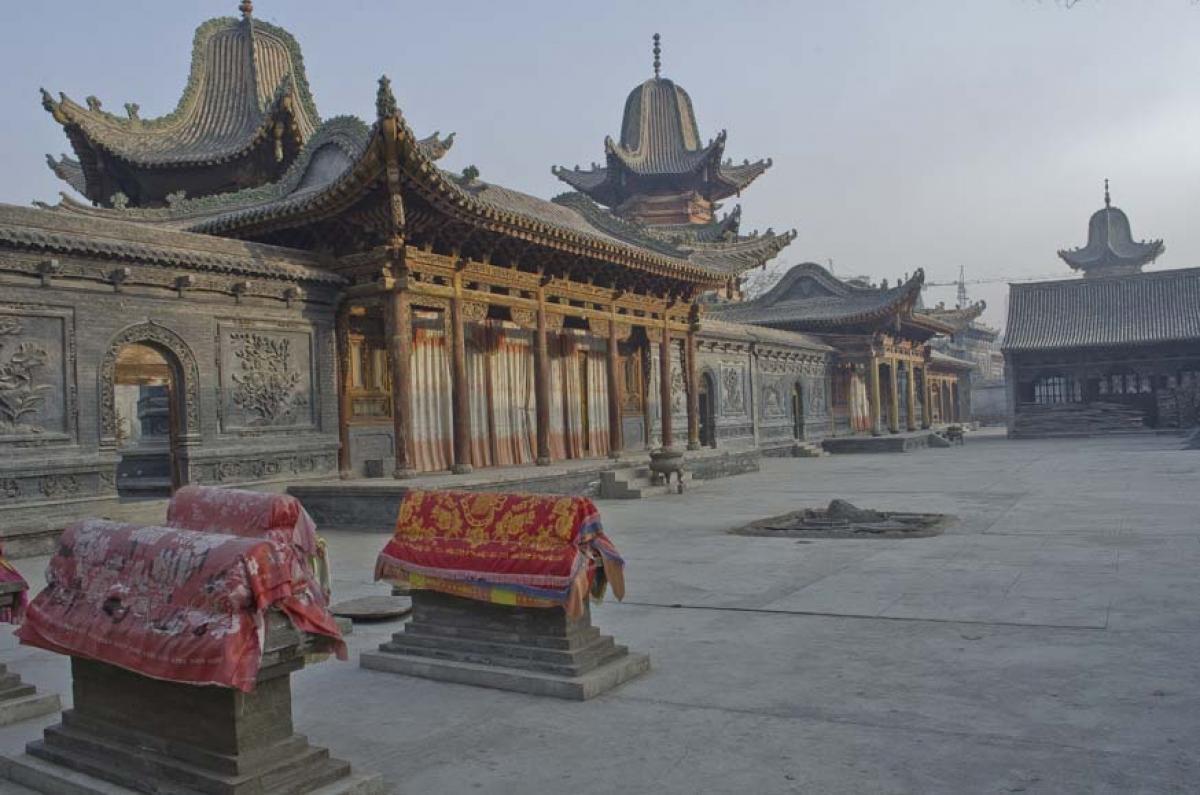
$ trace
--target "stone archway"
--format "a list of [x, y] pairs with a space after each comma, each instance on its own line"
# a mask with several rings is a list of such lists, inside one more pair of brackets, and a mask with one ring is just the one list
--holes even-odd
[[151, 322], [144, 322], [127, 327], [116, 334], [109, 342], [99, 369], [99, 419], [100, 445], [102, 449], [115, 450], [117, 446], [117, 421], [115, 401], [116, 364], [121, 349], [130, 344], [142, 344], [161, 353], [172, 370], [172, 376], [178, 386], [174, 400], [178, 425], [177, 433], [180, 439], [200, 436], [199, 389], [199, 375], [196, 359], [189, 347], [177, 334], [164, 326]]

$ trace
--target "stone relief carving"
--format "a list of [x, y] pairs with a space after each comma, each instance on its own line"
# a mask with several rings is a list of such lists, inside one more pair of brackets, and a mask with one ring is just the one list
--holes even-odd
[[53, 498], [73, 495], [80, 492], [80, 484], [76, 476], [56, 474], [57, 475], [47, 475], [41, 478], [38, 483], [39, 492], [46, 497]]
[[781, 417], [785, 414], [782, 395], [777, 384], [769, 384], [764, 386], [763, 392], [764, 417]]
[[302, 453], [277, 457], [242, 459], [225, 459], [200, 464], [197, 469], [197, 481], [203, 483], [221, 483], [270, 478], [284, 474], [294, 475], [333, 470], [336, 465], [336, 455], [331, 453]]
[[21, 491], [19, 481], [13, 478], [0, 479], [0, 499], [9, 500], [15, 500], [20, 497]]
[[234, 332], [229, 337], [238, 347], [234, 353], [242, 372], [231, 374], [231, 380], [235, 384], [231, 396], [234, 404], [249, 414], [248, 424], [262, 426], [286, 423], [292, 419], [295, 409], [307, 405], [307, 395], [297, 390], [301, 380], [301, 374], [291, 363], [291, 340], [253, 332]]
[[745, 408], [742, 384], [742, 374], [739, 368], [723, 368], [722, 373], [722, 384], [725, 413], [743, 414]]
[[100, 368], [100, 423], [102, 439], [106, 444], [115, 444], [118, 424], [116, 415], [114, 386], [117, 355], [123, 346], [132, 343], [148, 343], [162, 348], [172, 354], [179, 366], [184, 383], [181, 390], [184, 406], [181, 430], [183, 434], [194, 434], [199, 432], [199, 377], [197, 363], [189, 347], [179, 336], [166, 327], [153, 323], [142, 323], [127, 328], [117, 334], [111, 341]]
[[15, 317], [2, 317], [0, 321], [0, 434], [21, 432], [40, 433], [46, 429], [36, 421], [36, 417], [45, 401], [46, 394], [53, 386], [38, 381], [39, 371], [46, 367], [49, 359], [49, 351], [31, 341], [18, 342], [14, 348], [10, 343], [6, 344], [5, 337], [15, 337], [23, 331], [20, 319]]

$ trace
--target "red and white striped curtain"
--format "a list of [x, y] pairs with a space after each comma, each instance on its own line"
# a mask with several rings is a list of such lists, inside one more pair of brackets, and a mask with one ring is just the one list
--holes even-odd
[[589, 455], [596, 457], [607, 455], [610, 449], [609, 426], [608, 375], [606, 364], [606, 351], [593, 349], [588, 352], [587, 362], [588, 372]]
[[491, 414], [488, 395], [490, 386], [489, 369], [490, 347], [489, 328], [473, 325], [466, 328], [465, 362], [467, 379], [468, 409], [470, 420], [470, 464], [476, 468], [493, 466], [490, 424]]
[[850, 372], [849, 377], [849, 400], [851, 427], [855, 432], [868, 431], [872, 429], [873, 423], [870, 413], [869, 399], [866, 385], [862, 376], [857, 372]]
[[418, 471], [436, 471], [449, 469], [452, 459], [452, 445], [453, 437], [451, 378], [445, 331], [441, 328], [423, 324], [415, 327], [411, 363], [413, 381], [411, 404], [412, 427], [411, 434], [413, 465]]
[[492, 411], [495, 445], [495, 464], [501, 466], [524, 464], [534, 462], [536, 450], [536, 402], [533, 377], [534, 361], [530, 332], [508, 329], [502, 329], [492, 356]]

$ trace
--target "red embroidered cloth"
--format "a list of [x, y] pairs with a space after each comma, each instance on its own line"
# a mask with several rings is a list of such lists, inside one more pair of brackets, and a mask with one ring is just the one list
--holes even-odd
[[581, 615], [588, 592], [599, 598], [607, 581], [618, 598], [624, 597], [623, 560], [603, 532], [597, 507], [587, 498], [508, 494], [411, 490], [402, 501], [394, 534], [378, 558], [375, 578], [398, 581], [416, 588], [426, 588], [492, 602], [536, 607], [564, 606], [571, 615]]
[[48, 586], [29, 604], [25, 622], [16, 632], [22, 643], [57, 652], [99, 660], [151, 677], [189, 684], [226, 686], [245, 691], [253, 690], [262, 657], [266, 611], [273, 606], [282, 610], [299, 631], [335, 638], [338, 657], [346, 659], [345, 647], [332, 615], [301, 586], [306, 581], [293, 548], [274, 541], [160, 527], [144, 527], [94, 519], [68, 526], [47, 569]]
[[324, 546], [317, 535], [315, 523], [296, 498], [291, 495], [201, 486], [185, 486], [174, 493], [168, 505], [167, 526], [203, 532], [227, 534], [250, 538], [267, 537], [293, 546], [309, 567], [309, 573], [322, 587], [319, 596], [324, 604], [328, 595], [328, 574]]

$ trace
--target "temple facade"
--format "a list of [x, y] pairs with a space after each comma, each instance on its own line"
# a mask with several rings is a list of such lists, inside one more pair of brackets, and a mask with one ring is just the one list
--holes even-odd
[[952, 327], [916, 309], [925, 275], [920, 270], [890, 289], [886, 283], [879, 287], [840, 280], [818, 264], [806, 263], [792, 267], [772, 289], [754, 300], [713, 303], [710, 314], [723, 320], [812, 335], [830, 347], [834, 353], [829, 383], [828, 435], [900, 433], [961, 420], [959, 376], [969, 371], [972, 363], [932, 351], [928, 342], [936, 335], [949, 333]]
[[1197, 423], [1200, 412], [1200, 268], [1142, 271], [1165, 250], [1161, 240], [1134, 241], [1126, 214], [1112, 205], [1106, 183], [1105, 205], [1089, 219], [1087, 246], [1058, 253], [1070, 267], [1083, 272], [1083, 278], [1011, 285], [1004, 351], [1009, 389], [1009, 434], [1015, 436], [1079, 435], [1142, 430], [1149, 427], [1186, 427]]

